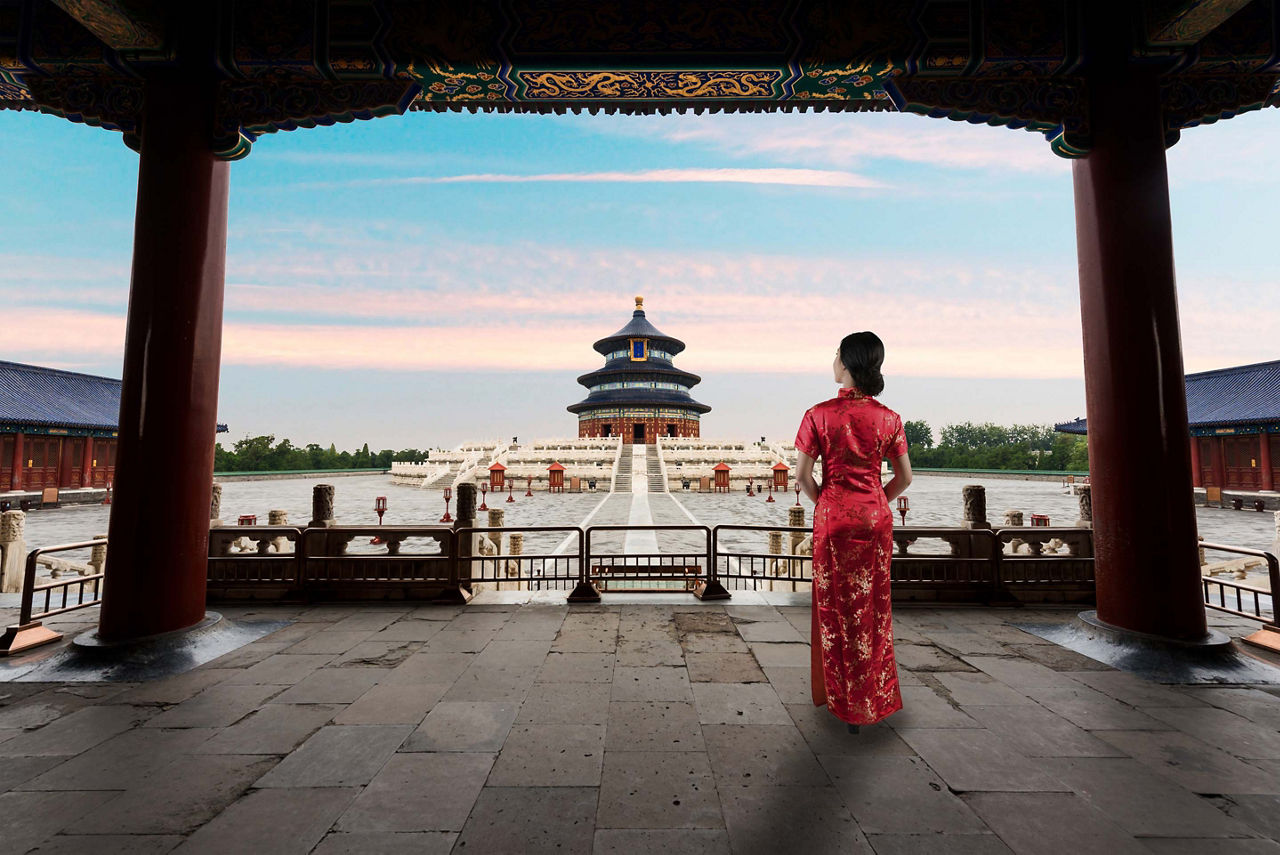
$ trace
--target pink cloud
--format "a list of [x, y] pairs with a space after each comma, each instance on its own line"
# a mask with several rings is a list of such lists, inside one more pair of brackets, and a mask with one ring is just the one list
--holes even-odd
[[672, 168], [632, 171], [604, 171], [519, 174], [501, 173], [478, 173], [438, 176], [417, 176], [371, 179], [347, 182], [306, 183], [306, 187], [351, 186], [385, 186], [475, 183], [725, 183], [763, 185], [817, 187], [866, 190], [886, 188], [885, 183], [848, 171], [801, 168]]

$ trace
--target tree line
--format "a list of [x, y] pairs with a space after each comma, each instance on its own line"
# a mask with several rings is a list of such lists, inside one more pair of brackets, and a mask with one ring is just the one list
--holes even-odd
[[366, 468], [389, 469], [392, 462], [405, 462], [420, 463], [429, 459], [429, 450], [405, 449], [396, 452], [389, 449], [372, 452], [366, 442], [358, 451], [338, 451], [333, 443], [326, 447], [313, 443], [300, 447], [294, 446], [288, 438], [276, 442], [274, 434], [238, 439], [228, 451], [219, 442], [215, 447], [215, 459], [214, 468], [216, 472], [361, 469]]
[[[978, 424], [968, 422], [943, 426], [936, 444], [933, 431], [927, 420], [906, 421], [904, 428], [914, 466], [923, 468], [1088, 471], [1088, 447], [1084, 437], [1058, 433], [1051, 426]], [[277, 442], [273, 434], [236, 440], [230, 450], [215, 445], [215, 472], [360, 469], [367, 468], [389, 469], [392, 462], [420, 463], [429, 460], [430, 450], [412, 449], [371, 451], [367, 443], [356, 451], [338, 451], [333, 443], [326, 448], [314, 443], [299, 447], [286, 438]]]
[[969, 422], [942, 427], [936, 446], [932, 429], [926, 421], [919, 420], [903, 423], [913, 466], [931, 468], [1076, 471], [1086, 472], [1089, 465], [1087, 441], [1085, 437], [1056, 432], [1050, 425], [1020, 425], [1004, 426], [991, 423], [976, 424]]

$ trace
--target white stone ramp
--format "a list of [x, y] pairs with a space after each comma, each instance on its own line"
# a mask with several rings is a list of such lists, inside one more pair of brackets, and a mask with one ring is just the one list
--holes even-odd
[[[633, 478], [631, 506], [627, 524], [631, 526], [654, 525], [653, 518], [649, 502], [649, 487], [647, 478]], [[623, 551], [627, 554], [657, 554], [659, 550], [656, 532], [651, 530], [628, 531], [625, 537]], [[633, 471], [645, 466], [647, 446], [640, 444], [632, 445]]]

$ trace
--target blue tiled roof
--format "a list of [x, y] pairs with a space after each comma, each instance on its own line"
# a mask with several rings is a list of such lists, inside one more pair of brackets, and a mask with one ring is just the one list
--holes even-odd
[[[1271, 422], [1280, 422], [1280, 360], [1186, 375], [1186, 389], [1189, 421], [1191, 428]], [[1087, 419], [1077, 419], [1054, 427], [1061, 432], [1083, 434], [1087, 432]]]
[[662, 343], [662, 347], [675, 356], [685, 349], [683, 342], [661, 332], [648, 321], [644, 309], [635, 309], [631, 320], [627, 324], [612, 335], [597, 341], [593, 346], [598, 353], [607, 354], [619, 344], [630, 338], [645, 338]]
[[54, 426], [96, 429], [115, 429], [118, 423], [121, 389], [121, 380], [36, 366], [0, 361], [0, 421], [40, 426]]

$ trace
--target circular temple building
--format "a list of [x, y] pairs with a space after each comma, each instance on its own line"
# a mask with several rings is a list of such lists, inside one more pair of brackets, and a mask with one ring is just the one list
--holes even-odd
[[566, 408], [579, 417], [579, 437], [623, 437], [624, 442], [652, 444], [660, 437], [700, 437], [700, 415], [712, 409], [690, 397], [690, 388], [700, 382], [699, 376], [675, 368], [673, 358], [685, 349], [684, 343], [661, 332], [646, 319], [642, 297], [636, 296], [632, 320], [617, 332], [596, 342], [592, 347], [606, 359], [604, 367], [579, 377], [578, 382], [590, 391], [584, 400]]

